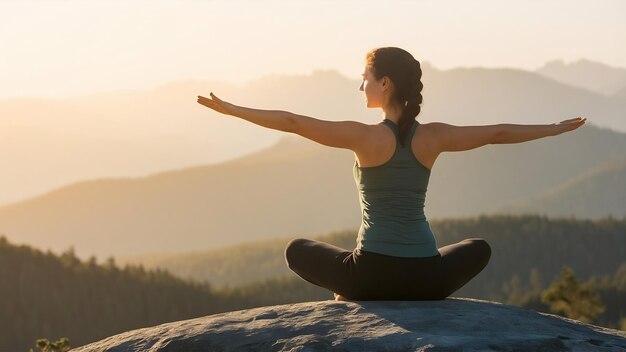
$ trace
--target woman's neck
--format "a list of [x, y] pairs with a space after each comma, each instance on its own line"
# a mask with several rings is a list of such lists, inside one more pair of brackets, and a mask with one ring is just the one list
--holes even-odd
[[399, 106], [386, 106], [383, 110], [384, 114], [384, 118], [389, 120], [395, 123], [395, 124], [399, 124], [399, 121], [402, 115], [402, 109], [399, 108]]

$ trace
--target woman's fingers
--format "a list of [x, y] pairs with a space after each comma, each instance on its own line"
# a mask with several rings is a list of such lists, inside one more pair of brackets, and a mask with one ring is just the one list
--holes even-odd
[[571, 131], [576, 129], [580, 127], [586, 122], [586, 118], [581, 116], [575, 118], [564, 120], [560, 122], [555, 124], [556, 125], [560, 127], [561, 132], [558, 133], [561, 133]]
[[207, 98], [208, 97], [198, 96], [198, 100], [201, 101], [219, 101], [221, 102], [222, 100], [218, 98], [211, 92], [210, 95], [213, 99]]
[[202, 96], [198, 96], [198, 102], [202, 104], [205, 104], [216, 103], [216, 101]]
[[561, 124], [580, 123], [587, 121], [586, 120], [586, 118], [582, 117], [576, 117], [578, 118], [567, 119], [569, 120], [564, 120], [558, 123]]
[[203, 105], [216, 110], [218, 109], [218, 105], [217, 102], [202, 96], [198, 96], [197, 102]]
[[197, 102], [214, 110], [221, 113], [225, 114], [229, 114], [230, 110], [231, 104], [228, 103], [218, 98], [211, 92], [210, 93], [211, 99], [203, 96], [197, 96]]
[[211, 102], [211, 100], [201, 96], [198, 96], [198, 100], [197, 101], [202, 104], [205, 105]]

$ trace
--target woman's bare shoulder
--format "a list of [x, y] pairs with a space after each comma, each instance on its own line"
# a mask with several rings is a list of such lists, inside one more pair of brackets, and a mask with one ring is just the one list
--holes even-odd
[[442, 123], [438, 122], [431, 122], [423, 123], [420, 122], [417, 129], [416, 127], [416, 135], [418, 134], [423, 138], [433, 138], [436, 136], [437, 132], [441, 130], [442, 126]]

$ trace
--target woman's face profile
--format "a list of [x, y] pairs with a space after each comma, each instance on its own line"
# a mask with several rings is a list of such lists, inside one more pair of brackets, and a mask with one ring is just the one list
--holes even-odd
[[382, 84], [384, 80], [377, 81], [373, 75], [370, 68], [367, 66], [365, 66], [362, 75], [362, 82], [359, 90], [364, 91], [365, 95], [366, 103], [368, 108], [380, 107], [382, 106], [383, 88]]

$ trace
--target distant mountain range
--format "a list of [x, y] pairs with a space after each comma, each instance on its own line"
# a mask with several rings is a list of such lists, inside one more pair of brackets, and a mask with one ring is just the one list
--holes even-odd
[[626, 96], [626, 68], [612, 67], [598, 62], [583, 59], [567, 64], [562, 60], [554, 60], [533, 71], [544, 76], [569, 85], [585, 89], [609, 96], [618, 96], [622, 98]]
[[[67, 99], [22, 99], [0, 100], [0, 161], [4, 167], [0, 177], [0, 204], [7, 204], [33, 197], [74, 182], [107, 177], [141, 177], [162, 171], [216, 163], [247, 155], [276, 143], [283, 136], [282, 132], [266, 129], [238, 119], [217, 114], [196, 102], [196, 95], [207, 95], [211, 90], [221, 98], [239, 105], [268, 109], [280, 109], [331, 120], [357, 120], [369, 123], [381, 121], [381, 109], [366, 109], [362, 92], [358, 91], [359, 83], [332, 70], [316, 70], [310, 75], [270, 75], [250, 82], [246, 86], [238, 87], [217, 82], [190, 80], [171, 82], [150, 91], [120, 91]], [[626, 94], [622, 78], [625, 70], [587, 61], [566, 65], [551, 63], [535, 72], [512, 69], [459, 68], [441, 71], [427, 63], [423, 64], [424, 101], [419, 119], [424, 122], [439, 121], [461, 125], [507, 123], [534, 124], [554, 122], [581, 115], [586, 116], [590, 125], [626, 133]]]
[[[222, 246], [279, 237], [298, 237], [343, 230], [356, 230], [360, 223], [360, 210], [352, 170], [354, 156], [351, 151], [326, 147], [295, 135], [288, 135], [270, 148], [227, 162], [159, 173], [144, 178], [95, 180], [76, 183], [28, 200], [0, 207], [0, 232], [15, 242], [23, 242], [58, 251], [74, 246], [78, 256], [125, 256], [161, 252], [174, 252], [216, 248]], [[572, 215], [582, 218], [595, 218], [609, 215], [624, 217], [624, 168], [626, 145], [626, 134], [596, 127], [590, 124], [569, 133], [519, 144], [489, 145], [467, 152], [441, 154], [433, 168], [424, 211], [430, 219], [494, 213], [543, 213]]]
[[596, 218], [607, 216], [607, 214], [617, 217], [626, 215], [626, 174], [626, 157], [620, 162], [611, 161], [575, 176], [564, 182], [541, 193], [514, 201], [499, 209], [498, 212], [511, 213], [526, 213], [531, 212], [553, 216], [565, 216], [573, 214], [579, 217]]

